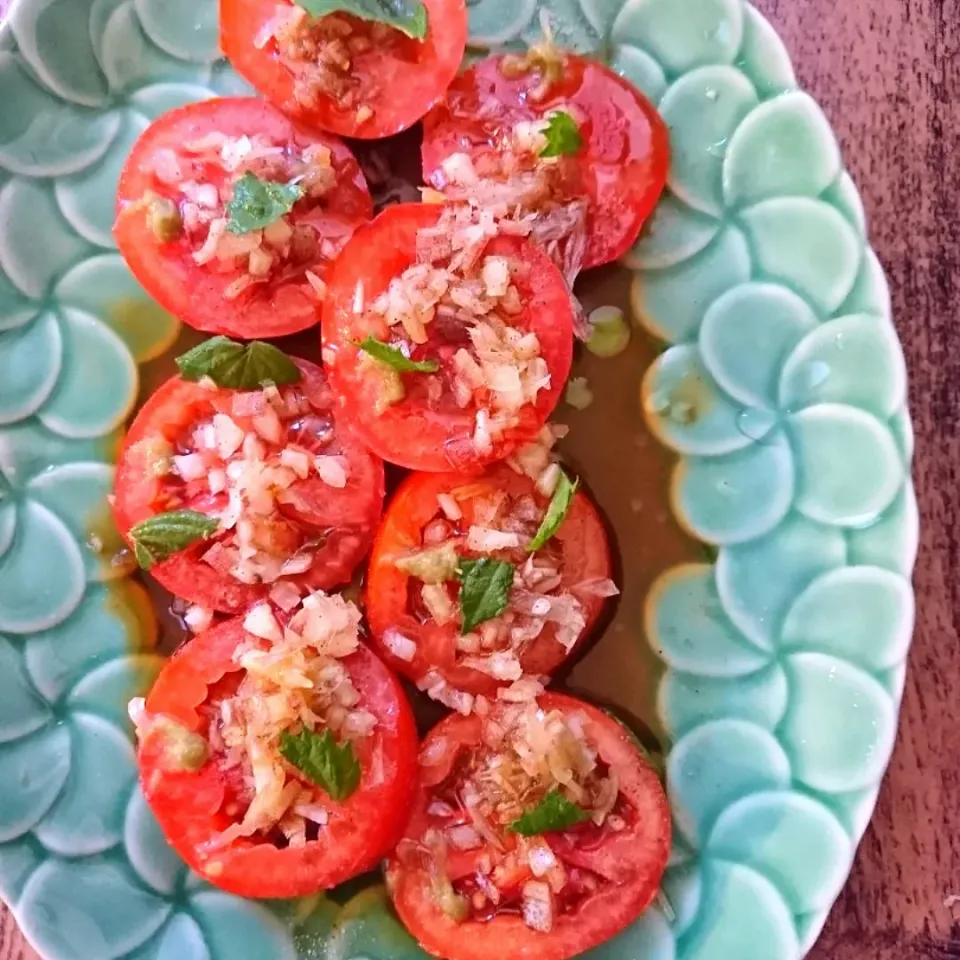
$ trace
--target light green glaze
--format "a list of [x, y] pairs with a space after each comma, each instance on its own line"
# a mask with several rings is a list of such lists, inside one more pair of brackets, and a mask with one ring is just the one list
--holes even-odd
[[[642, 407], [653, 432], [680, 455], [671, 493], [682, 524], [720, 551], [716, 566], [690, 565], [665, 572], [646, 601], [646, 637], [665, 665], [657, 703], [670, 744], [667, 779], [677, 832], [661, 902], [622, 935], [587, 955], [596, 960], [798, 960], [816, 938], [866, 825], [891, 748], [914, 610], [909, 578], [917, 547], [917, 512], [908, 472], [912, 445], [903, 361], [882, 269], [866, 243], [863, 208], [822, 111], [797, 87], [786, 51], [769, 24], [743, 0], [470, 0], [471, 44], [483, 48], [532, 38], [544, 8], [561, 43], [599, 53], [658, 104], [671, 129], [670, 188], [628, 257], [635, 317], [670, 347], [645, 375]], [[157, 673], [156, 622], [143, 589], [127, 579], [130, 561], [109, 562], [119, 544], [102, 517], [117, 435], [138, 390], [137, 364], [159, 357], [176, 339], [179, 324], [149, 302], [116, 253], [110, 232], [116, 176], [132, 140], [160, 112], [202, 97], [249, 90], [218, 57], [215, 0], [21, 0], [0, 36], [0, 505], [0, 783], [0, 887], [27, 935], [47, 960], [287, 960], [411, 960], [425, 957], [393, 917], [382, 888], [362, 892], [342, 907], [324, 898], [264, 907], [211, 890], [172, 855], [136, 787], [124, 702]]]

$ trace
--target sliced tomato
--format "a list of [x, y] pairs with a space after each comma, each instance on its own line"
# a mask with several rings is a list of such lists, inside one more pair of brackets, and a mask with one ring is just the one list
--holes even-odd
[[[504, 513], [521, 501], [535, 503], [542, 517], [550, 500], [538, 493], [532, 480], [500, 464], [478, 478], [467, 475], [415, 473], [405, 479], [389, 504], [373, 548], [365, 584], [366, 616], [379, 654], [397, 671], [415, 682], [435, 671], [454, 689], [476, 695], [489, 695], [505, 682], [464, 663], [465, 653], [459, 648], [460, 614], [452, 621], [440, 624], [426, 610], [420, 596], [423, 582], [400, 569], [394, 561], [424, 548], [425, 530], [455, 540], [459, 556], [483, 556], [465, 546], [464, 538], [480, 507], [505, 494]], [[608, 581], [612, 574], [610, 548], [601, 517], [586, 492], [577, 491], [561, 526], [545, 547], [532, 556], [559, 574], [560, 583], [549, 590], [553, 596], [564, 595], [578, 604], [585, 626], [568, 647], [557, 639], [558, 622], [548, 620], [537, 637], [523, 644], [518, 659], [525, 675], [547, 676], [555, 672], [583, 643], [603, 610], [604, 599], [591, 590], [600, 581]], [[530, 555], [522, 548], [487, 554], [511, 561], [521, 572]], [[440, 507], [438, 495], [454, 497], [463, 515], [456, 521], [448, 521]], [[409, 660], [395, 654], [393, 636], [398, 633], [414, 643], [417, 650]], [[451, 601], [456, 601], [458, 583], [446, 584]], [[531, 526], [534, 532], [540, 522], [534, 519]], [[506, 638], [498, 647], [510, 648]]]
[[[435, 727], [420, 745], [420, 781], [405, 834], [386, 867], [387, 884], [402, 921], [427, 952], [451, 960], [566, 960], [605, 941], [633, 922], [653, 901], [665, 868], [670, 847], [670, 813], [663, 786], [634, 739], [617, 721], [591, 705], [567, 696], [551, 693], [540, 695], [536, 703], [544, 711], [558, 710], [581, 718], [585, 737], [617, 780], [620, 829], [586, 823], [545, 835], [554, 854], [566, 871], [572, 887], [558, 894], [550, 931], [539, 931], [527, 926], [516, 907], [516, 892], [532, 876], [526, 867], [496, 875], [505, 902], [501, 908], [486, 905], [480, 914], [471, 906], [466, 918], [458, 922], [441, 909], [428, 865], [416, 853], [429, 831], [442, 832], [462, 815], [449, 804], [472, 753], [481, 749], [484, 721], [480, 717], [451, 715]], [[486, 842], [478, 850], [449, 851], [445, 871], [456, 893], [467, 894], [473, 885], [472, 875], [482, 856], [496, 864], [507, 852]], [[495, 722], [505, 707], [499, 703], [491, 716]]]
[[574, 113], [584, 143], [576, 155], [564, 158], [566, 200], [584, 195], [589, 201], [587, 220], [588, 239], [583, 268], [597, 266], [620, 258], [635, 241], [642, 226], [651, 213], [665, 185], [669, 161], [668, 130], [653, 105], [629, 83], [597, 61], [564, 52], [560, 78], [549, 87], [546, 96], [538, 99], [530, 94], [543, 80], [537, 70], [505, 76], [503, 55], [484, 59], [459, 75], [450, 86], [445, 97], [424, 119], [423, 164], [425, 180], [442, 190], [446, 180], [440, 164], [452, 154], [467, 153], [479, 172], [498, 169], [498, 145], [509, 139], [517, 123], [540, 121], [556, 110]]
[[[286, 335], [310, 327], [319, 321], [319, 299], [306, 276], [306, 270], [323, 280], [331, 260], [358, 224], [372, 216], [372, 203], [363, 174], [349, 149], [335, 137], [303, 129], [259, 98], [218, 98], [190, 104], [167, 112], [150, 125], [134, 145], [120, 177], [114, 233], [121, 253], [133, 273], [159, 304], [195, 329], [249, 339]], [[182, 148], [216, 134], [236, 138], [256, 135], [290, 153], [318, 146], [328, 148], [337, 183], [318, 200], [300, 199], [288, 216], [289, 223], [314, 241], [289, 267], [274, 270], [267, 281], [250, 286], [234, 297], [228, 291], [247, 271], [215, 259], [200, 266], [193, 258], [201, 239], [184, 231], [173, 240], [160, 241], [149, 223], [144, 199], [155, 195], [185, 208], [180, 182], [165, 182], [157, 176], [158, 156], [174, 154], [183, 162], [183, 178], [225, 190], [226, 172], [217, 164], [198, 160]]]
[[[436, 225], [444, 208], [440, 205], [402, 204], [387, 208], [374, 221], [360, 229], [348, 243], [330, 274], [322, 322], [324, 360], [344, 415], [367, 445], [387, 461], [419, 471], [480, 470], [485, 464], [504, 458], [522, 444], [532, 441], [559, 401], [572, 363], [573, 314], [568, 290], [559, 271], [544, 253], [523, 239], [511, 236], [494, 236], [482, 253], [509, 258], [523, 270], [515, 279], [523, 309], [509, 323], [524, 332], [535, 333], [550, 375], [550, 384], [520, 410], [517, 423], [493, 439], [490, 449], [482, 454], [471, 441], [475, 429], [476, 405], [460, 408], [453, 403], [446, 386], [443, 400], [434, 403], [424, 388], [425, 373], [402, 373], [406, 394], [402, 400], [377, 413], [383, 384], [363, 361], [357, 344], [368, 336], [385, 341], [391, 332], [383, 317], [365, 308], [416, 260], [417, 231]], [[440, 379], [446, 384], [454, 377], [452, 356], [463, 343], [452, 343], [431, 323], [428, 342], [418, 349], [416, 359], [438, 361]]]
[[[270, 101], [286, 113], [316, 127], [343, 136], [372, 140], [396, 134], [412, 126], [439, 100], [461, 64], [467, 37], [467, 14], [464, 0], [424, 0], [427, 16], [427, 35], [421, 42], [398, 31], [339, 12], [334, 15], [343, 34], [334, 58], [324, 54], [324, 46], [316, 36], [293, 42], [296, 60], [281, 48], [273, 31], [292, 3], [285, 0], [220, 0], [220, 46], [236, 70]], [[321, 59], [330, 64], [336, 58], [345, 67], [326, 93], [312, 83]], [[314, 59], [304, 58], [303, 48], [311, 49]]]
[[[360, 785], [344, 802], [324, 801], [330, 815], [318, 838], [296, 848], [251, 838], [241, 838], [220, 846], [210, 842], [237, 820], [236, 810], [231, 816], [231, 799], [237, 795], [237, 774], [214, 749], [200, 770], [172, 770], [163, 728], [149, 726], [141, 738], [138, 754], [141, 784], [146, 798], [170, 844], [191, 867], [211, 883], [242, 897], [297, 897], [327, 889], [369, 869], [394, 845], [402, 829], [416, 777], [416, 732], [412, 712], [396, 679], [371, 651], [361, 644], [358, 650], [342, 661], [361, 699], [358, 706], [377, 717], [373, 734], [353, 742], [362, 771]], [[148, 716], [162, 716], [204, 737], [220, 699], [240, 681], [240, 668], [231, 657], [246, 635], [240, 618], [233, 618], [195, 637], [170, 658], [160, 673], [145, 704]]]
[[[333, 418], [333, 396], [320, 367], [298, 358], [294, 359], [303, 376], [299, 386], [312, 412], [286, 422], [286, 440], [314, 453], [345, 458], [347, 482], [343, 489], [330, 486], [314, 473], [290, 487], [293, 496], [280, 509], [287, 527], [299, 544], [309, 543], [314, 562], [306, 572], [282, 578], [308, 590], [327, 589], [349, 581], [355, 568], [367, 552], [381, 514], [384, 491], [384, 465]], [[211, 419], [215, 413], [227, 413], [241, 428], [250, 429], [249, 420], [237, 416], [233, 407], [236, 390], [211, 389], [175, 376], [155, 391], [136, 416], [128, 432], [118, 462], [113, 510], [121, 533], [128, 538], [131, 527], [159, 513], [175, 509], [188, 509], [213, 514], [224, 508], [224, 495], [212, 495], [205, 479], [187, 483], [170, 474], [158, 475], [154, 468], [156, 440], [178, 446], [197, 424]], [[201, 559], [215, 541], [226, 536], [223, 532], [212, 540], [203, 540], [151, 566], [150, 573], [173, 594], [195, 604], [218, 611], [235, 612], [267, 595], [271, 585], [244, 583]]]

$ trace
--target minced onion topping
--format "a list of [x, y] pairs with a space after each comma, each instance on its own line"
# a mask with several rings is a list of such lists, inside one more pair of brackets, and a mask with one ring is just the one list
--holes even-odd
[[[459, 556], [491, 556], [514, 563], [513, 583], [504, 612], [455, 637], [456, 664], [484, 673], [503, 683], [514, 683], [525, 678], [521, 660], [525, 652], [551, 624], [555, 640], [569, 652], [586, 629], [585, 599], [615, 595], [618, 591], [613, 581], [601, 577], [567, 587], [563, 582], [561, 549], [553, 539], [531, 554], [526, 549], [541, 524], [547, 508], [532, 495], [513, 497], [489, 484], [479, 482], [444, 493], [455, 504], [455, 510], [438, 502], [437, 513], [425, 526], [422, 547], [393, 558], [394, 565], [414, 580], [410, 593], [425, 615], [441, 626], [461, 622], [457, 574]], [[420, 690], [464, 715], [476, 709], [474, 697], [452, 687], [437, 671], [431, 671], [419, 681]], [[538, 483], [546, 479], [557, 485], [549, 450], [555, 435], [549, 426], [544, 429], [536, 458], [530, 450], [525, 455], [529, 465], [536, 466]], [[399, 644], [401, 659], [412, 660], [416, 651], [415, 641]], [[462, 519], [469, 503], [470, 522]], [[552, 490], [542, 490], [541, 495], [548, 499]]]
[[293, 99], [308, 109], [317, 109], [325, 98], [333, 99], [342, 109], [355, 110], [355, 123], [360, 126], [372, 119], [375, 113], [372, 103], [383, 91], [381, 86], [368, 72], [354, 69], [356, 59], [375, 50], [382, 56], [385, 49], [402, 43], [401, 34], [387, 24], [360, 20], [335, 12], [322, 17], [313, 17], [301, 5], [280, 4], [253, 42], [260, 50], [274, 45], [279, 61], [292, 73], [294, 80]]
[[[497, 139], [495, 154], [483, 156], [479, 170], [469, 155], [460, 152], [448, 156], [432, 176], [434, 183], [448, 199], [465, 202], [502, 220], [523, 225], [529, 236], [551, 256], [571, 288], [581, 269], [587, 246], [587, 220], [588, 202], [577, 184], [578, 172], [568, 156], [539, 156], [546, 143], [545, 131], [551, 122], [548, 116], [536, 121], [521, 121]], [[564, 106], [556, 112], [574, 113], [574, 107]]]
[[[454, 772], [435, 787], [426, 813], [432, 820], [419, 843], [402, 843], [398, 855], [426, 866], [437, 906], [457, 922], [467, 918], [489, 919], [501, 911], [520, 914], [528, 928], [549, 933], [563, 909], [608, 881], [578, 864], [564, 861], [564, 845], [551, 844], [550, 833], [522, 837], [511, 828], [555, 791], [580, 809], [593, 828], [616, 833], [626, 828], [627, 802], [621, 800], [617, 777], [599, 756], [589, 737], [589, 722], [583, 714], [541, 709], [536, 698], [543, 689], [530, 680], [514, 684], [516, 699], [501, 698], [501, 706], [484, 714], [480, 743], [454, 766]], [[450, 879], [445, 865], [450, 851], [480, 851], [475, 874]], [[426, 778], [448, 750], [446, 743], [434, 758], [427, 749], [421, 753], [420, 764]]]
[[[275, 279], [302, 281], [305, 288], [321, 300], [326, 286], [309, 270], [319, 262], [335, 258], [348, 236], [320, 236], [312, 225], [295, 223], [289, 215], [282, 215], [265, 227], [240, 234], [230, 233], [227, 209], [238, 181], [248, 172], [273, 183], [296, 183], [302, 191], [300, 203], [309, 206], [323, 200], [336, 185], [337, 179], [329, 148], [317, 143], [300, 150], [273, 142], [259, 134], [232, 137], [213, 131], [199, 140], [186, 142], [178, 148], [161, 148], [151, 158], [152, 171], [158, 182], [176, 193], [174, 199], [149, 196], [144, 198], [149, 224], [158, 241], [165, 242], [180, 238], [187, 240], [195, 263], [221, 273], [240, 273], [224, 292], [226, 299], [235, 299], [247, 290]], [[219, 187], [210, 181], [211, 169], [218, 172]]]
[[[437, 224], [420, 230], [417, 237], [417, 261], [392, 280], [387, 289], [368, 306], [368, 311], [387, 326], [391, 346], [409, 357], [417, 348], [429, 342], [442, 350], [447, 363], [438, 373], [419, 373], [429, 402], [448, 395], [459, 410], [474, 408], [474, 426], [469, 440], [476, 452], [488, 456], [497, 437], [518, 423], [520, 409], [535, 403], [541, 390], [550, 388], [551, 376], [536, 333], [515, 328], [510, 321], [523, 310], [515, 278], [523, 268], [506, 256], [484, 255], [484, 249], [492, 238], [505, 230], [492, 215], [460, 204], [447, 207]], [[382, 370], [384, 388], [390, 395], [380, 409], [404, 398], [404, 387], [395, 371]], [[520, 236], [529, 232], [527, 226], [514, 220], [513, 232]]]
[[338, 595], [328, 596], [318, 592], [307, 596], [285, 625], [268, 602], [257, 604], [246, 613], [243, 624], [247, 637], [234, 652], [233, 661], [244, 673], [235, 693], [219, 703], [219, 709], [210, 719], [208, 735], [211, 748], [221, 754], [225, 769], [239, 769], [245, 790], [240, 800], [248, 804], [241, 820], [227, 828], [212, 845], [218, 847], [240, 837], [268, 834], [277, 827], [292, 847], [306, 843], [308, 822], [321, 827], [327, 822], [329, 797], [284, 760], [279, 751], [281, 733], [306, 729], [318, 733], [329, 729], [338, 739], [356, 741], [371, 735], [376, 727], [376, 716], [363, 708], [361, 698], [342, 660], [358, 649], [359, 609]]
[[[316, 453], [295, 441], [301, 438], [313, 448], [329, 445], [333, 438], [333, 422], [321, 411], [315, 409], [297, 386], [271, 387], [261, 390], [235, 392], [230, 413], [218, 412], [195, 423], [174, 445], [168, 443], [162, 458], [154, 440], [146, 440], [149, 463], [163, 463], [164, 494], [178, 507], [198, 499], [212, 504], [203, 511], [219, 518], [219, 529], [214, 541], [200, 558], [215, 569], [245, 584], [277, 584], [282, 578], [304, 573], [312, 567], [318, 542], [282, 512], [284, 507], [297, 508], [300, 482], [316, 477], [333, 491], [349, 483], [349, 464], [344, 456]], [[291, 583], [276, 595], [277, 606], [290, 610], [299, 600], [299, 593]]]

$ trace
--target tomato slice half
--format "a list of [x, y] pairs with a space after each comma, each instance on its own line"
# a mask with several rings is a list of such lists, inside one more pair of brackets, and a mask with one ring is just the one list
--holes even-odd
[[[308, 452], [343, 459], [347, 482], [341, 489], [327, 484], [315, 471], [291, 485], [287, 502], [280, 506], [282, 535], [292, 540], [286, 551], [292, 555], [302, 547], [312, 555], [312, 562], [306, 571], [281, 577], [304, 590], [324, 590], [349, 581], [371, 542], [381, 513], [384, 493], [383, 462], [360, 444], [333, 417], [333, 397], [323, 373], [315, 364], [295, 357], [303, 378], [297, 386], [304, 412], [284, 419], [282, 443], [292, 443]], [[131, 527], [159, 513], [182, 508], [216, 515], [225, 508], [225, 493], [213, 494], [206, 476], [187, 482], [172, 473], [160, 473], [156, 468], [158, 445], [172, 447], [174, 452], [189, 453], [194, 428], [223, 412], [248, 433], [255, 432], [250, 418], [237, 415], [234, 404], [238, 391], [208, 388], [175, 376], [153, 393], [132, 422], [118, 460], [114, 512], [120, 532], [129, 539]], [[245, 583], [202, 558], [212, 546], [229, 535], [223, 530], [211, 540], [200, 541], [150, 567], [150, 573], [174, 595], [214, 611], [235, 612], [268, 595], [271, 583]]]
[[[386, 866], [387, 884], [402, 921], [427, 952], [447, 960], [495, 960], [519, 958], [534, 960], [567, 960], [614, 936], [639, 916], [653, 900], [666, 865], [670, 843], [670, 813], [663, 787], [633, 738], [621, 724], [593, 706], [568, 696], [548, 692], [536, 699], [539, 709], [578, 717], [586, 739], [618, 784], [618, 830], [588, 822], [543, 835], [567, 876], [567, 887], [557, 892], [549, 931], [530, 928], [518, 912], [518, 890], [535, 876], [529, 867], [511, 857], [519, 843], [515, 835], [503, 834], [497, 847], [489, 841], [462, 851], [448, 844], [445, 871], [454, 891], [468, 900], [467, 917], [456, 919], [441, 908], [435, 877], [421, 852], [430, 833], [451, 836], [450, 827], [471, 822], [465, 810], [454, 802], [471, 757], [483, 748], [484, 722], [499, 722], [508, 706], [499, 703], [488, 717], [450, 715], [422, 740], [420, 755], [420, 781], [405, 834]], [[474, 875], [480, 866], [495, 879], [503, 897], [499, 907], [480, 897], [481, 907], [471, 899], [477, 891]]]
[[[526, 676], [549, 676], [580, 648], [603, 610], [604, 600], [595, 589], [600, 582], [612, 585], [611, 551], [601, 517], [587, 494], [578, 490], [557, 533], [532, 556], [524, 547], [491, 551], [472, 550], [464, 543], [471, 524], [488, 522], [480, 517], [495, 508], [500, 516], [496, 524], [524, 531], [521, 544], [535, 533], [551, 499], [538, 493], [532, 480], [501, 464], [478, 477], [468, 475], [415, 473], [405, 478], [387, 508], [372, 551], [365, 584], [367, 621], [379, 653], [394, 669], [415, 682], [435, 672], [457, 691], [489, 695], [508, 682], [470, 665], [498, 650], [519, 650], [519, 664]], [[457, 554], [469, 557], [492, 556], [512, 562], [521, 578], [537, 564], [530, 588], [515, 587], [510, 612], [512, 626], [502, 622], [501, 633], [485, 647], [462, 642], [460, 611], [456, 608], [458, 583], [454, 578], [442, 585], [455, 609], [452, 619], [439, 623], [422, 600], [424, 581], [397, 566], [396, 561], [440, 542], [455, 542]], [[453, 522], [444, 515], [438, 499], [441, 495], [455, 500], [463, 516]], [[540, 596], [546, 597], [549, 620], [525, 615]], [[396, 634], [416, 645], [411, 657], [409, 644], [399, 657]], [[572, 618], [582, 618], [582, 628], [569, 630]], [[566, 643], [557, 638], [561, 629], [567, 630]], [[515, 628], [524, 639], [512, 639], [511, 630]]]
[[[427, 16], [427, 35], [422, 42], [381, 24], [373, 24], [341, 12], [315, 20], [308, 17], [284, 39], [284, 32], [273, 25], [289, 19], [288, 9], [294, 4], [281, 0], [220, 0], [220, 46], [236, 70], [280, 110], [313, 126], [344, 136], [372, 140], [396, 134], [412, 126], [441, 96], [461, 65], [467, 37], [467, 14], [464, 0], [424, 0]], [[335, 20], [336, 46], [331, 48], [325, 33]]]
[[[364, 176], [350, 150], [335, 137], [306, 130], [258, 98], [215, 98], [171, 110], [152, 123], [134, 145], [120, 177], [114, 233], [121, 253], [133, 273], [160, 305], [196, 329], [247, 339], [281, 336], [311, 327], [320, 319], [319, 299], [306, 271], [323, 281], [330, 263], [357, 225], [372, 216], [372, 203]], [[277, 247], [263, 246], [271, 258], [265, 279], [238, 290], [248, 279], [246, 255], [224, 261], [216, 257], [200, 265], [196, 260], [208, 233], [204, 224], [194, 224], [195, 211], [205, 209], [185, 195], [216, 188], [214, 208], [218, 219], [233, 189], [230, 180], [248, 168], [272, 181], [284, 181], [281, 161], [324, 147], [328, 151], [333, 183], [321, 197], [299, 199], [286, 219], [295, 235]], [[240, 166], [228, 173], [218, 162], [215, 149], [198, 149], [222, 134], [244, 151], [243, 139], [260, 138], [263, 148], [279, 148], [280, 156], [239, 160]], [[174, 239], [160, 240], [149, 220], [144, 198], [153, 196], [172, 203], [180, 213], [183, 229]]]
[[425, 180], [442, 190], [447, 181], [440, 164], [454, 153], [467, 153], [480, 173], [500, 169], [498, 152], [520, 122], [541, 121], [554, 111], [574, 112], [584, 144], [575, 156], [562, 158], [566, 168], [566, 199], [585, 195], [589, 202], [587, 217], [587, 247], [582, 266], [588, 269], [620, 258], [636, 240], [644, 221], [649, 217], [665, 185], [669, 161], [668, 130], [653, 105], [628, 82], [597, 61], [564, 52], [560, 78], [550, 86], [547, 95], [538, 100], [530, 94], [542, 81], [539, 72], [504, 75], [504, 56], [489, 57], [477, 63], [454, 79], [443, 100], [424, 118], [423, 167]]
[[573, 316], [569, 292], [560, 273], [547, 256], [528, 241], [514, 236], [496, 236], [487, 243], [482, 255], [504, 257], [517, 264], [523, 274], [514, 278], [522, 307], [509, 321], [513, 328], [536, 335], [550, 378], [549, 385], [538, 391], [535, 401], [521, 407], [516, 422], [494, 438], [489, 449], [481, 453], [472, 442], [478, 406], [457, 407], [449, 398], [451, 381], [456, 377], [452, 357], [461, 344], [449, 341], [438, 323], [428, 325], [430, 340], [417, 350], [417, 360], [436, 360], [443, 396], [437, 401], [431, 400], [424, 373], [401, 373], [406, 392], [403, 399], [379, 411], [382, 385], [357, 345], [367, 337], [387, 341], [392, 331], [383, 317], [368, 308], [389, 285], [417, 260], [417, 232], [437, 225], [444, 209], [442, 205], [404, 204], [389, 207], [357, 232], [344, 249], [330, 274], [322, 321], [325, 368], [338, 395], [342, 413], [365, 443], [385, 460], [417, 471], [480, 470], [488, 463], [505, 458], [520, 445], [533, 441], [560, 399], [572, 362]]
[[[362, 770], [359, 787], [344, 802], [324, 801], [329, 817], [317, 838], [297, 847], [273, 844], [266, 839], [241, 838], [213, 847], [211, 841], [238, 820], [228, 809], [237, 787], [237, 769], [226, 767], [223, 754], [212, 750], [205, 764], [197, 771], [170, 769], [169, 748], [161, 728], [148, 727], [140, 742], [138, 757], [143, 792], [169, 843], [189, 865], [211, 883], [237, 895], [249, 897], [295, 897], [325, 890], [369, 869], [393, 846], [402, 830], [416, 776], [416, 733], [412, 712], [394, 676], [364, 645], [342, 661], [361, 699], [358, 706], [377, 717], [373, 734], [353, 743]], [[233, 618], [197, 636], [175, 653], [162, 669], [146, 702], [147, 715], [167, 717], [190, 731], [206, 737], [212, 715], [241, 670], [231, 657], [246, 635], [240, 618]]]

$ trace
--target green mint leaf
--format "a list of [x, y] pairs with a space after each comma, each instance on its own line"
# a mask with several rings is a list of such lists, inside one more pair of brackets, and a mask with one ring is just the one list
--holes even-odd
[[341, 802], [349, 797], [358, 787], [361, 777], [361, 767], [350, 743], [337, 744], [330, 730], [326, 728], [321, 735], [303, 727], [297, 735], [284, 731], [281, 735], [280, 752], [284, 758], [325, 791], [332, 799]]
[[246, 172], [235, 184], [232, 198], [226, 206], [227, 229], [231, 234], [240, 235], [266, 227], [288, 213], [303, 194], [303, 188], [293, 183], [288, 184], [262, 180], [251, 172]]
[[389, 345], [368, 335], [363, 341], [355, 342], [356, 346], [378, 361], [401, 373], [412, 372], [432, 373], [438, 369], [438, 364], [436, 360], [418, 361], [413, 361], [406, 357], [399, 349]]
[[281, 385], [298, 382], [301, 378], [301, 372], [294, 362], [283, 352], [269, 343], [258, 341], [241, 344], [222, 336], [216, 336], [200, 344], [175, 360], [183, 378], [194, 382], [208, 376], [220, 387], [240, 390], [257, 388], [269, 384]]
[[427, 33], [427, 12], [423, 3], [410, 0], [297, 0], [297, 4], [315, 17], [322, 17], [337, 12], [350, 14], [360, 19], [386, 24], [417, 40], [424, 40]]
[[561, 469], [558, 483], [537, 533], [527, 546], [527, 550], [532, 552], [542, 547], [558, 530], [566, 517], [573, 498], [579, 486], [579, 479], [573, 483]]
[[526, 837], [534, 836], [549, 832], [561, 831], [590, 819], [590, 814], [577, 804], [571, 801], [557, 788], [547, 793], [537, 806], [527, 812], [511, 824], [509, 830]]
[[539, 156], [545, 158], [578, 154], [583, 144], [583, 140], [576, 122], [570, 114], [563, 111], [557, 111], [550, 115], [547, 128], [543, 131], [547, 141], [546, 146], [540, 151]]
[[514, 578], [514, 567], [511, 563], [493, 558], [486, 557], [478, 559], [460, 558], [457, 573], [461, 583], [459, 594], [462, 621], [461, 634], [468, 634], [479, 624], [498, 616], [505, 610]]
[[216, 518], [191, 510], [177, 510], [155, 515], [135, 525], [128, 532], [133, 541], [135, 557], [141, 568], [146, 569], [199, 540], [211, 537], [218, 530], [219, 522]]

